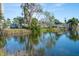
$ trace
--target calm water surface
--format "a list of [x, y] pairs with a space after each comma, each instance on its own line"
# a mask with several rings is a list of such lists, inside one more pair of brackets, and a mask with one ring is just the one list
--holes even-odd
[[33, 36], [35, 35], [23, 36], [17, 36], [3, 37], [1, 35], [0, 40], [0, 56], [1, 54], [6, 55], [16, 55], [14, 56], [19, 55], [23, 56], [28, 55], [33, 55], [38, 56], [39, 55], [54, 56], [63, 56], [63, 55], [67, 56], [72, 55], [70, 56], [75, 55], [73, 56], [78, 55], [79, 55], [79, 37], [78, 33], [76, 34], [77, 33], [68, 32], [61, 34], [56, 33], [52, 33], [46, 32], [48, 33], [43, 33], [39, 36], [37, 35]]

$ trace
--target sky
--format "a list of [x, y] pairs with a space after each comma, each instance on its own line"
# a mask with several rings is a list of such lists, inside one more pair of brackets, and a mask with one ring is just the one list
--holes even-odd
[[[55, 18], [62, 22], [64, 22], [65, 18], [68, 20], [70, 18], [74, 17], [79, 19], [79, 4], [77, 3], [69, 3], [71, 4], [63, 3], [43, 3], [45, 4], [40, 4], [42, 8], [44, 11], [48, 11], [55, 16]], [[5, 18], [5, 19], [10, 18], [11, 19], [18, 16], [22, 16], [22, 10], [20, 6], [22, 4], [16, 3], [17, 4], [13, 3], [4, 3], [3, 5], [2, 3], [3, 9], [3, 14]]]

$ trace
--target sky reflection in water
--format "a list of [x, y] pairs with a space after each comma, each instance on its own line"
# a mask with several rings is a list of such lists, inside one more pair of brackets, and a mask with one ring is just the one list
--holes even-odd
[[[52, 33], [42, 33], [39, 37], [38, 35], [38, 39], [37, 37], [35, 41], [34, 39], [35, 39], [34, 37], [33, 41], [31, 37], [30, 39], [30, 35], [29, 37], [27, 36], [23, 37], [23, 36], [18, 37], [18, 36], [7, 37], [0, 41], [0, 45], [1, 43], [0, 47], [2, 45], [1, 49], [2, 47], [5, 52], [5, 55], [44, 55], [51, 56], [55, 56], [59, 55], [57, 56], [62, 55], [62, 56], [65, 55], [79, 55], [79, 40], [78, 36], [79, 36], [78, 34], [76, 37], [78, 38], [75, 39], [72, 38], [73, 37], [75, 36], [73, 36], [71, 37], [71, 35], [70, 33], [69, 35], [66, 33], [62, 34]], [[34, 44], [35, 43], [37, 44]]]

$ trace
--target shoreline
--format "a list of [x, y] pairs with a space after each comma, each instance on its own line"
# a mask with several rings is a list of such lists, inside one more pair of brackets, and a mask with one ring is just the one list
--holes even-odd
[[[31, 30], [29, 29], [3, 29], [2, 32], [2, 34], [0, 34], [2, 37], [2, 35], [5, 36], [11, 36], [9, 35], [18, 36], [22, 36], [23, 34], [23, 36], [31, 34]], [[47, 28], [41, 28], [41, 30], [39, 31], [44, 32], [56, 32], [57, 33], [62, 31], [63, 33], [64, 31], [64, 30], [56, 28], [52, 28], [51, 30]]]

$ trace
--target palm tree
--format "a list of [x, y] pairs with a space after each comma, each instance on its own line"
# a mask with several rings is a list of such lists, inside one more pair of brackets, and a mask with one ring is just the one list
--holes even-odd
[[69, 19], [67, 23], [68, 25], [69, 23], [69, 28], [68, 29], [72, 31], [73, 29], [73, 31], [76, 30], [78, 23], [78, 19], [77, 19], [73, 17], [74, 18]]

